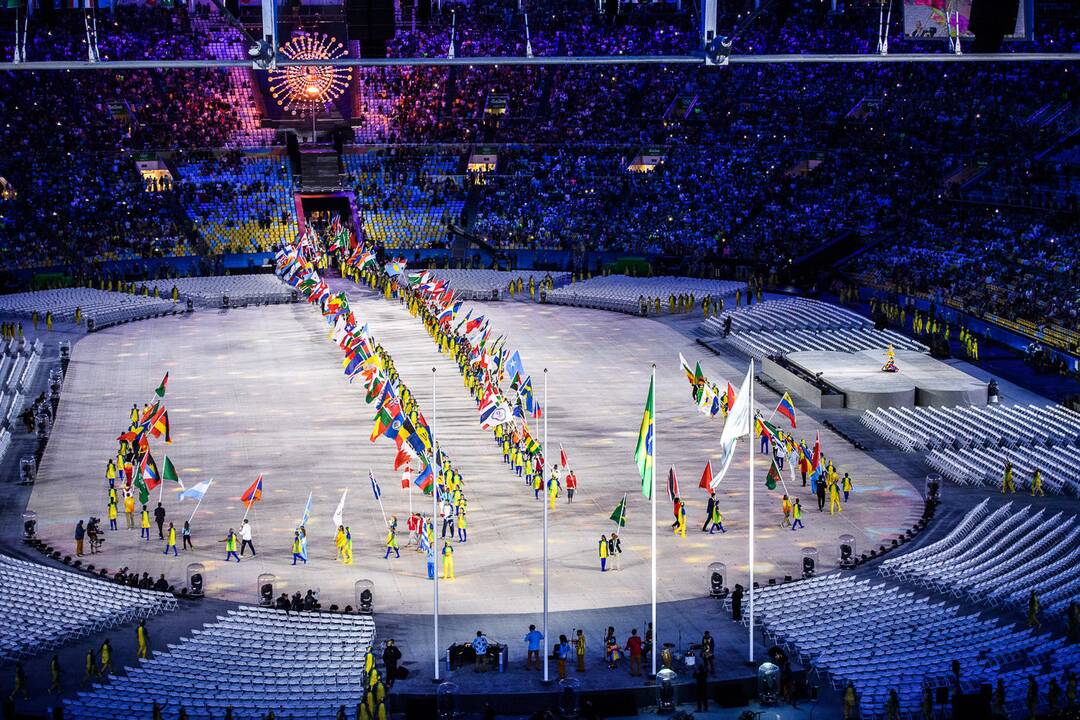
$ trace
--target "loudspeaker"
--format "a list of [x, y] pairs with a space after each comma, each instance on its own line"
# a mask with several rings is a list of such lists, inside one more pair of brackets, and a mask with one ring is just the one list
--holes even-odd
[[1004, 37], [1015, 30], [1020, 0], [972, 0], [968, 28], [975, 37], [974, 53], [993, 53], [1000, 52]]

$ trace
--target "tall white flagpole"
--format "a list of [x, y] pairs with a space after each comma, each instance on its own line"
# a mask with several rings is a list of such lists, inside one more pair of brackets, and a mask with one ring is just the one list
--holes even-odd
[[[543, 633], [545, 648], [548, 642], [549, 581], [548, 580], [548, 545], [549, 529], [548, 508], [551, 489], [547, 485], [549, 474], [547, 450], [548, 444], [547, 429], [548, 425], [547, 400], [548, 378], [548, 370], [544, 367], [544, 400], [543, 404], [544, 416], [543, 445], [542, 450], [543, 462], [542, 471], [544, 475], [541, 480], [547, 496], [543, 498]], [[543, 682], [549, 682], [549, 651], [542, 652], [543, 660]]]
[[436, 367], [432, 367], [432, 409], [431, 436], [433, 456], [433, 478], [432, 493], [433, 505], [432, 528], [432, 550], [434, 554], [433, 592], [434, 670], [434, 681], [438, 682], [440, 678], [439, 652], [439, 569], [440, 555], [438, 551], [439, 536], [435, 526], [438, 516], [438, 487], [439, 479], [438, 452], [435, 437], [436, 407]]
[[749, 459], [749, 469], [748, 473], [749, 485], [749, 536], [748, 540], [749, 574], [749, 662], [754, 663], [754, 581], [755, 577], [754, 536], [755, 531], [754, 518], [754, 448], [753, 415], [754, 411], [753, 396], [754, 379], [753, 375], [754, 361], [751, 357], [749, 369], [749, 407], [748, 414], [750, 425], [748, 437]]
[[657, 656], [660, 645], [657, 624], [656, 599], [657, 588], [656, 535], [657, 512], [656, 497], [657, 436], [656, 407], [656, 364], [653, 362], [651, 383], [653, 390], [653, 415], [652, 419], [653, 429], [653, 456], [651, 486], [651, 620], [652, 627], [651, 674], [655, 678], [657, 671]]

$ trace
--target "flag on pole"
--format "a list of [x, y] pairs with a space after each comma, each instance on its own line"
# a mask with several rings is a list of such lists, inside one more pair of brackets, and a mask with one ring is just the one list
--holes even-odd
[[720, 439], [722, 453], [721, 472], [713, 478], [712, 487], [716, 487], [723, 478], [734, 456], [737, 442], [739, 438], [750, 434], [751, 430], [750, 422], [752, 409], [750, 405], [750, 390], [753, 379], [749, 367], [733, 405], [729, 407], [729, 412]]
[[681, 498], [675, 466], [673, 466], [669, 469], [667, 489], [668, 495], [668, 500], [673, 502], [677, 498]]
[[782, 475], [775, 456], [774, 456], [765, 479], [765, 485], [770, 490], [774, 490], [776, 487], [778, 482], [782, 482]]
[[250, 505], [257, 501], [261, 500], [263, 489], [263, 476], [261, 473], [257, 478], [244, 492], [240, 498], [241, 502]]
[[139, 469], [139, 475], [143, 480], [146, 487], [150, 490], [157, 488], [161, 481], [161, 476], [156, 463], [148, 450], [143, 456]]
[[693, 386], [695, 375], [693, 371], [684, 357], [681, 353], [679, 353], [680, 367], [686, 376], [689, 383]]
[[166, 454], [163, 461], [161, 476], [162, 480], [174, 482], [182, 486], [184, 486], [173, 464]]
[[623, 528], [626, 524], [626, 494], [624, 493], [623, 497], [615, 509], [610, 516], [610, 519], [618, 526]]
[[403, 448], [398, 451], [394, 461], [393, 467], [396, 472], [404, 466], [408, 465], [412, 459], [410, 454]]
[[170, 373], [166, 372], [159, 386], [155, 390], [156, 395], [160, 398], [164, 397], [166, 392], [166, 388], [169, 378], [169, 374]]
[[560, 442], [560, 465], [565, 468], [569, 467], [568, 457], [565, 452]]
[[139, 500], [140, 504], [145, 505], [149, 502], [149, 489], [140, 475], [137, 475], [133, 481], [133, 485], [139, 492]]
[[708, 490], [712, 489], [713, 481], [713, 476], [711, 464], [711, 459], [708, 460], [699, 483], [699, 488]]
[[785, 391], [775, 411], [787, 418], [791, 424], [792, 429], [796, 429], [796, 418], [794, 405], [789, 393]]
[[421, 459], [424, 463], [423, 467], [420, 472], [414, 480], [413, 483], [426, 494], [431, 492], [433, 484], [433, 474], [431, 466], [422, 457]]
[[653, 487], [652, 469], [654, 457], [654, 385], [650, 379], [650, 385], [641, 423], [635, 454], [635, 458], [642, 480], [642, 493], [648, 499], [652, 499]]
[[203, 481], [190, 488], [186, 488], [180, 491], [178, 497], [180, 501], [191, 498], [201, 502], [212, 482], [212, 479]]
[[312, 498], [312, 494], [309, 490], [309, 495], [306, 502], [302, 517], [299, 523], [298, 527], [306, 527], [310, 519]]
[[377, 480], [373, 474], [373, 472], [369, 469], [369, 478], [374, 498], [374, 499], [379, 500], [381, 497], [381, 488]]
[[343, 525], [343, 514], [348, 488], [345, 488], [333, 515], [333, 523], [335, 528]]

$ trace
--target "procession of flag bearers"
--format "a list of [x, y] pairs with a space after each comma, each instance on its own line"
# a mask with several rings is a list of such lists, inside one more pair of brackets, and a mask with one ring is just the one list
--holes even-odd
[[[401, 379], [391, 356], [358, 321], [344, 292], [333, 294], [316, 269], [329, 263], [310, 232], [277, 254], [277, 273], [321, 311], [329, 326], [329, 338], [342, 350], [344, 374], [352, 382], [360, 378], [374, 412], [371, 443], [384, 436], [395, 443], [394, 471], [403, 470], [403, 486], [411, 492], [406, 545], [427, 559], [427, 576], [454, 579], [454, 543], [466, 544], [469, 519], [464, 477], [436, 441], [413, 393]], [[541, 419], [544, 411], [518, 352], [510, 350], [485, 316], [466, 308], [449, 284], [428, 272], [405, 274], [404, 261], [396, 260], [379, 269], [374, 252], [361, 246], [336, 248], [343, 275], [403, 304], [422, 324], [439, 350], [457, 363], [464, 387], [474, 399], [481, 428], [489, 431], [506, 464], [535, 498], [554, 510], [560, 497], [571, 505], [580, 486], [565, 449], [559, 444], [559, 462], [546, 469], [542, 448], [529, 421]], [[133, 529], [140, 506], [140, 535], [150, 542], [150, 493], [166, 482], [176, 483], [179, 500], [196, 500], [195, 508], [180, 532], [175, 521], [164, 530], [165, 511], [159, 500], [154, 516], [166, 554], [178, 555], [177, 536], [182, 531], [184, 549], [191, 547], [191, 524], [213, 480], [186, 489], [168, 455], [159, 468], [152, 454], [149, 440], [159, 438], [171, 445], [171, 430], [164, 400], [168, 379], [167, 372], [150, 403], [132, 406], [128, 430], [118, 437], [117, 457], [109, 460], [105, 471], [109, 490], [106, 513], [113, 531], [122, 505], [128, 529]], [[783, 484], [780, 527], [796, 530], [803, 526], [802, 504], [787, 487], [783, 472], [785, 463], [794, 486], [799, 473], [823, 512], [841, 513], [855, 486], [847, 472], [841, 478], [816, 437], [813, 446], [755, 412], [752, 425], [762, 453], [770, 457], [764, 485], [771, 491]], [[722, 390], [706, 378], [699, 363], [693, 371], [680, 353], [680, 364], [691, 386], [691, 400], [703, 415], [727, 417], [738, 399], [731, 382]], [[264, 495], [264, 479], [261, 474], [240, 496], [245, 517], [222, 538], [224, 560], [241, 562], [248, 550], [255, 557], [253, 530], [247, 516]], [[708, 459], [698, 487], [708, 494], [701, 532], [726, 535], [723, 510], [716, 491], [731, 461], [730, 447], [723, 447], [719, 473]], [[618, 533], [627, 523], [627, 499], [625, 494], [610, 517], [617, 531], [603, 534], [598, 546], [601, 570], [618, 569], [622, 548]], [[668, 499], [672, 504], [672, 534], [685, 539], [688, 509], [673, 465], [668, 472]], [[353, 563], [353, 534], [343, 518], [347, 489], [334, 515], [335, 559], [346, 565]], [[308, 564], [308, 521], [312, 504], [310, 495], [302, 517], [283, 546], [290, 547], [293, 564]], [[653, 390], [651, 386], [636, 457], [645, 485], [651, 449]], [[412, 487], [437, 496], [438, 517], [410, 510]], [[396, 515], [388, 520], [383, 512], [386, 531], [383, 559], [401, 558]], [[796, 411], [791, 396], [785, 393], [774, 410], [796, 430]], [[381, 490], [373, 473], [369, 473], [373, 496], [382, 509]], [[434, 536], [440, 524], [441, 550]]]

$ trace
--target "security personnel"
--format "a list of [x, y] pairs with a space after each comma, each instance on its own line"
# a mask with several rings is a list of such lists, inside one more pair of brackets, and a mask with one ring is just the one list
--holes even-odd
[[442, 579], [455, 579], [454, 570], [453, 549], [450, 543], [444, 543], [442, 551], [443, 561], [443, 572]]

